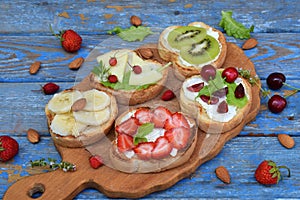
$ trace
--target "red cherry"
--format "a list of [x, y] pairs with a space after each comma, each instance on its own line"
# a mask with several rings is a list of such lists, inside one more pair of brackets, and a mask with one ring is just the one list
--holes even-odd
[[234, 82], [237, 78], [239, 74], [237, 69], [233, 67], [229, 67], [225, 69], [224, 69], [222, 73], [222, 77], [226, 79], [224, 80], [229, 83], [230, 83]]
[[210, 65], [206, 65], [204, 66], [203, 66], [200, 72], [201, 77], [206, 81], [208, 81], [214, 79], [216, 74], [216, 70], [214, 66]]
[[55, 93], [59, 90], [59, 86], [56, 84], [51, 82], [49, 83], [48, 83], [43, 86], [42, 87], [42, 91], [45, 93], [43, 94], [50, 95]]
[[109, 75], [108, 77], [108, 81], [111, 83], [115, 83], [118, 82], [118, 79], [116, 75]]
[[109, 61], [109, 65], [111, 66], [115, 66], [117, 64], [117, 60], [116, 57], [111, 57]]
[[139, 74], [142, 73], [142, 68], [138, 65], [134, 65], [132, 68], [132, 69], [135, 74]]
[[268, 104], [268, 106], [269, 110], [273, 113], [279, 113], [283, 111], [287, 104], [287, 102], [285, 98], [279, 95], [274, 95], [269, 99]]
[[275, 73], [272, 73], [268, 76], [266, 81], [269, 88], [273, 90], [276, 90], [281, 88], [286, 80], [286, 78], [284, 74], [277, 72], [273, 72]]

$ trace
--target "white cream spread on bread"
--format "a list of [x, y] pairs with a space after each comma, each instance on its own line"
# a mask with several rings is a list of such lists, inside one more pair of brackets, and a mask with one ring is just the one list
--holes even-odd
[[[198, 92], [193, 92], [187, 89], [190, 86], [195, 85], [195, 84], [204, 82], [204, 86], [208, 84], [206, 81], [201, 78], [201, 76], [194, 76], [185, 80], [182, 86], [184, 93], [184, 94], [186, 98], [192, 101], [197, 101], [205, 110], [210, 119], [220, 122], [227, 122], [234, 118], [234, 117], [237, 113], [237, 107], [233, 105], [228, 105], [228, 112], [224, 113], [221, 113], [217, 112], [218, 106], [223, 100], [226, 100], [226, 96], [219, 98], [219, 102], [216, 104], [208, 104], [205, 102], [200, 98], [196, 98], [198, 94]], [[241, 78], [237, 78], [234, 82], [238, 85], [240, 83], [245, 87], [245, 86], [242, 79]], [[245, 89], [245, 94], [248, 99], [249, 99], [249, 95]]]

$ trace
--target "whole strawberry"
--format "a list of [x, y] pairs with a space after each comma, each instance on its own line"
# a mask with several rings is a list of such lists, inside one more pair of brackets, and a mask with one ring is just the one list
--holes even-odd
[[53, 34], [54, 35], [60, 39], [62, 47], [63, 47], [65, 51], [70, 52], [75, 52], [79, 50], [81, 48], [82, 40], [81, 36], [76, 32], [75, 31], [70, 29], [68, 30], [64, 30], [59, 32], [59, 34], [55, 34], [50, 25], [50, 29]]
[[0, 161], [4, 162], [9, 160], [13, 158], [18, 152], [19, 148], [19, 145], [17, 141], [11, 137], [9, 136], [0, 136]]
[[280, 168], [286, 168], [288, 171], [288, 178], [290, 175], [290, 169], [285, 166], [277, 166], [276, 163], [270, 160], [264, 160], [264, 161], [260, 163], [255, 172], [255, 177], [258, 182], [262, 184], [267, 185], [277, 184], [281, 178]]

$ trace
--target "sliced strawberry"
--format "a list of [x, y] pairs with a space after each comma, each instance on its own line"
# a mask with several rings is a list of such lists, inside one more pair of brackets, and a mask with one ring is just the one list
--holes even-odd
[[173, 114], [171, 119], [167, 119], [165, 125], [164, 129], [169, 130], [174, 128], [181, 127], [190, 128], [189, 124], [187, 120], [184, 116], [183, 114], [177, 112]]
[[139, 108], [135, 113], [135, 118], [137, 118], [140, 124], [148, 123], [152, 121], [151, 120], [153, 115], [150, 109], [146, 108]]
[[163, 128], [167, 119], [171, 119], [172, 117], [172, 113], [166, 108], [162, 106], [158, 106], [160, 107], [155, 108], [153, 112], [152, 122], [154, 123], [156, 128]]
[[190, 129], [183, 127], [177, 127], [179, 128], [174, 128], [169, 130], [165, 132], [165, 135], [166, 137], [173, 146], [175, 148], [179, 150], [185, 148], [188, 142], [190, 135]]
[[152, 151], [155, 145], [155, 143], [151, 142], [143, 142], [145, 143], [140, 143], [133, 149], [136, 154], [139, 158], [143, 160], [147, 160], [151, 159], [152, 155]]
[[122, 132], [122, 134], [133, 135], [135, 134], [138, 128], [139, 121], [136, 118], [132, 117], [127, 120], [116, 126], [116, 129], [115, 129], [117, 133], [121, 134]]
[[118, 134], [117, 139], [117, 145], [118, 149], [120, 152], [124, 152], [130, 150], [134, 147], [133, 141], [133, 137], [129, 135], [124, 134], [120, 133], [122, 134]]
[[155, 146], [152, 152], [152, 158], [156, 159], [160, 159], [164, 158], [168, 156], [172, 150], [173, 146], [172, 145], [168, 140], [166, 137], [162, 136], [158, 138], [157, 139], [155, 142]]

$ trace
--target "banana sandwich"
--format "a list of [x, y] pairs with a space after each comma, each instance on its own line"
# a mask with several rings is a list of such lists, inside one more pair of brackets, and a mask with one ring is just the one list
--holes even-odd
[[56, 144], [66, 147], [82, 147], [96, 142], [103, 138], [110, 130], [118, 113], [118, 109], [115, 97], [108, 93], [94, 89], [85, 91], [81, 91], [73, 89], [69, 89], [56, 94], [53, 97], [48, 103], [45, 108], [49, 130], [52, 137]]

